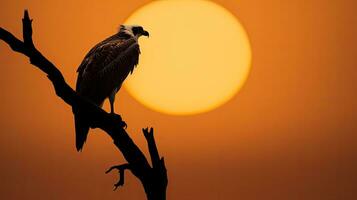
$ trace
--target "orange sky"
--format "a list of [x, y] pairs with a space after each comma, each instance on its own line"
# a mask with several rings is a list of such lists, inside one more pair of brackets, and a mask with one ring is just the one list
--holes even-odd
[[[356, 199], [357, 175], [357, 123], [356, 57], [357, 32], [355, 10], [357, 3], [351, 0], [328, 1], [322, 0], [301, 1], [255, 0], [244, 0], [236, 1], [221, 0], [216, 1], [237, 16], [244, 26], [250, 38], [253, 55], [252, 70], [244, 87], [231, 101], [216, 110], [200, 115], [181, 117], [165, 115], [147, 109], [133, 99], [123, 90], [119, 94], [117, 108], [129, 126], [128, 131], [141, 148], [146, 150], [145, 141], [139, 130], [147, 126], [154, 126], [160, 151], [166, 158], [169, 176], [168, 199], [175, 200], [215, 199], [235, 200], [272, 199], [276, 200]], [[144, 199], [144, 192], [138, 181], [128, 172], [125, 187], [113, 193], [112, 186], [118, 174], [105, 175], [104, 171], [111, 165], [123, 162], [123, 158], [115, 149], [109, 137], [99, 130], [92, 131], [83, 152], [79, 154], [75, 151], [73, 119], [71, 109], [58, 98], [43, 73], [31, 66], [23, 55], [12, 53], [4, 43], [0, 41], [0, 92], [0, 130], [0, 199]], [[125, 4], [118, 1], [50, 1], [0, 1], [0, 25], [21, 37], [22, 9], [28, 8], [34, 21], [34, 39], [37, 46], [46, 56], [58, 66], [73, 87], [75, 81], [75, 70], [85, 54], [94, 44], [116, 31], [117, 27], [137, 8], [149, 1], [131, 1]]]

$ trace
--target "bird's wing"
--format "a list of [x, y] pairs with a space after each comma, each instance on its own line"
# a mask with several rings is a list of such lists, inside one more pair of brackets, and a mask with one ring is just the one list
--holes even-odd
[[[86, 56], [77, 70], [78, 74], [76, 89], [79, 94], [85, 96], [98, 105], [103, 101], [116, 86], [116, 84], [121, 83], [135, 66], [138, 62], [138, 57], [140, 53], [137, 41], [133, 38], [124, 38], [117, 35], [114, 35], [93, 47]], [[85, 115], [78, 110], [74, 109], [76, 133], [76, 146], [79, 151], [82, 149], [87, 137], [89, 126], [85, 119]]]
[[81, 82], [82, 79], [85, 73], [85, 72], [92, 71], [94, 70], [85, 70], [94, 67], [91, 67], [92, 61], [96, 57], [97, 53], [98, 55], [101, 54], [102, 49], [107, 45], [112, 43], [108, 43], [109, 41], [113, 41], [117, 39], [116, 35], [114, 35], [110, 37], [101, 42], [96, 45], [87, 53], [82, 62], [79, 66], [77, 70], [78, 76], [76, 88], [77, 91], [80, 88]]
[[91, 84], [100, 84], [101, 81], [97, 81], [93, 82], [90, 80], [99, 80], [102, 78], [111, 78], [111, 80], [115, 81], [115, 74], [115, 70], [124, 70], [124, 72], [126, 68], [131, 68], [130, 72], [138, 62], [138, 57], [140, 53], [139, 47], [137, 41], [133, 38], [128, 38], [130, 39], [119, 37], [118, 35], [114, 35], [105, 40], [93, 47], [85, 57], [81, 64], [77, 69], [78, 75], [76, 90], [80, 92], [91, 88]]

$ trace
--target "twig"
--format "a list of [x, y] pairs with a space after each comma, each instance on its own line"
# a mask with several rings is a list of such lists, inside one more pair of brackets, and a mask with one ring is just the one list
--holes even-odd
[[117, 169], [119, 174], [119, 179], [117, 183], [115, 184], [114, 185], [114, 192], [119, 186], [123, 186], [124, 184], [124, 173], [126, 169], [130, 169], [130, 166], [127, 162], [126, 164], [118, 165], [110, 167], [105, 173], [110, 173], [113, 169]]

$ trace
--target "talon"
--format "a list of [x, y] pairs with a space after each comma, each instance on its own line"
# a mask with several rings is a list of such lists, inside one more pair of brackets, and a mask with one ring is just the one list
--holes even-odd
[[115, 114], [117, 113], [111, 112], [110, 111], [110, 115], [117, 117], [117, 116], [121, 117], [122, 116]]
[[125, 121], [123, 121], [121, 116], [117, 114], [113, 113], [110, 113], [110, 115], [112, 115], [115, 120], [121, 121], [120, 124], [121, 127], [125, 129], [127, 128], [127, 125]]
[[127, 127], [127, 126], [126, 122], [122, 121], [123, 126], [122, 126], [125, 130]]

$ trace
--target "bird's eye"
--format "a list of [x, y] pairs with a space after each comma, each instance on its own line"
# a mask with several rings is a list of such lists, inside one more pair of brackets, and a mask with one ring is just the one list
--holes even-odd
[[132, 30], [133, 34], [136, 35], [143, 31], [143, 28], [141, 27], [133, 27]]

